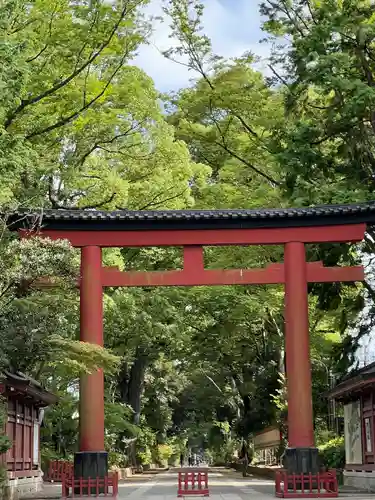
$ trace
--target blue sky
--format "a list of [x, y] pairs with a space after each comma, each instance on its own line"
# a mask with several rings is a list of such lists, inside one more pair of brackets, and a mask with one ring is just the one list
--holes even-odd
[[[267, 45], [259, 45], [259, 40], [265, 36], [260, 27], [261, 22], [259, 13], [257, 0], [204, 0], [205, 10], [203, 22], [205, 34], [209, 36], [213, 45], [214, 52], [225, 57], [241, 56], [245, 51], [251, 51], [262, 57], [266, 57], [268, 52]], [[175, 90], [188, 85], [190, 79], [195, 76], [185, 68], [165, 59], [160, 52], [169, 48], [174, 43], [169, 37], [168, 23], [161, 24], [156, 22], [150, 45], [141, 47], [133, 63], [141, 67], [154, 79], [157, 89], [161, 91]], [[148, 15], [161, 15], [161, 8], [162, 0], [151, 0], [150, 4], [145, 11]]]

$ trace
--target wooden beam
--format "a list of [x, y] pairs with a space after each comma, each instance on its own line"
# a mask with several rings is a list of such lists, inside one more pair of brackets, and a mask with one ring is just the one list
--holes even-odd
[[[284, 284], [284, 264], [272, 264], [263, 269], [244, 269], [204, 270], [202, 254], [197, 250], [201, 247], [192, 247], [194, 253], [189, 254], [190, 250], [184, 251], [184, 262], [186, 267], [182, 270], [164, 271], [121, 271], [113, 266], [103, 267], [101, 274], [102, 287], [122, 287], [175, 286], [200, 286], [243, 285], [256, 284], [254, 285]], [[362, 266], [344, 267], [324, 267], [322, 262], [309, 262], [307, 266], [307, 279], [308, 283], [332, 282], [355, 282], [364, 280], [364, 271]], [[47, 277], [42, 277], [32, 283], [34, 288], [45, 289], [60, 286]], [[79, 279], [76, 285], [79, 286]]]
[[22, 237], [28, 237], [36, 235], [53, 239], [67, 239], [75, 247], [93, 246], [108, 247], [134, 247], [197, 246], [258, 245], [279, 245], [291, 242], [315, 243], [332, 242], [357, 242], [363, 240], [366, 227], [366, 224], [353, 224], [349, 225], [321, 226], [302, 227], [245, 229], [173, 230], [107, 231], [42, 230], [37, 233], [21, 230]]
[[[183, 270], [143, 272], [139, 271], [122, 272], [118, 270], [102, 268], [102, 286], [107, 287], [118, 287], [122, 286], [129, 287], [174, 286], [209, 286], [232, 285], [249, 285], [284, 284], [284, 264], [273, 264], [263, 269], [239, 269], [217, 270], [205, 270], [201, 267], [188, 267]], [[307, 281], [311, 283], [324, 282], [352, 282], [364, 280], [363, 266], [324, 268], [321, 262], [307, 263]]]

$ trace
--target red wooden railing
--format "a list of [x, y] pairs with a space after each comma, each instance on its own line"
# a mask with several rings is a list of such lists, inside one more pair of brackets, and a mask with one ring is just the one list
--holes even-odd
[[53, 460], [49, 462], [47, 474], [44, 479], [45, 481], [52, 482], [62, 482], [62, 475], [69, 476], [73, 475], [73, 467], [74, 469], [73, 463], [68, 461], [62, 460]]
[[[62, 496], [64, 499], [68, 497], [71, 489], [71, 497], [93, 496], [98, 497], [101, 493], [105, 496], [117, 497], [118, 493], [118, 472], [114, 472], [109, 475], [104, 477], [88, 478], [76, 478], [73, 476], [63, 476], [62, 481]], [[110, 487], [112, 490], [110, 493]]]
[[209, 496], [208, 479], [208, 472], [196, 471], [180, 471], [178, 474], [178, 489], [177, 496], [180, 497], [191, 495], [203, 496], [207, 497]]
[[329, 498], [338, 497], [338, 486], [336, 472], [335, 470], [330, 470], [326, 472], [322, 472], [317, 474], [288, 474], [286, 470], [281, 470], [276, 472], [275, 481], [275, 491], [276, 497], [283, 498], [292, 498], [296, 497], [301, 498]]

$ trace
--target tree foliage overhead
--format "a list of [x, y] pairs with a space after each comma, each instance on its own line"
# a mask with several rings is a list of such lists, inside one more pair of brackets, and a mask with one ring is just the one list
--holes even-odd
[[129, 61], [148, 32], [148, 24], [141, 16], [140, 9], [148, 1], [138, 0], [75, 2], [43, 0], [30, 4], [21, 0], [7, 0], [0, 14], [0, 24], [4, 65], [1, 86], [7, 90], [2, 96], [0, 123], [2, 149], [7, 153], [1, 158], [4, 174], [2, 196], [3, 202], [11, 202], [16, 196], [18, 203], [36, 206], [68, 207], [139, 208], [178, 207], [178, 200], [190, 201], [187, 181], [196, 179], [198, 183], [205, 170], [191, 162], [184, 144], [174, 140], [173, 129], [165, 123], [152, 81], [139, 68], [129, 65]]
[[[284, 97], [285, 125], [274, 129], [271, 135], [270, 146], [284, 173], [284, 195], [295, 205], [347, 203], [370, 200], [374, 198], [374, 89], [374, 7], [372, 2], [327, 0], [321, 1], [262, 1], [260, 9], [266, 19], [263, 28], [269, 35], [274, 44], [270, 65], [273, 76], [269, 83], [279, 88]], [[345, 307], [342, 312], [344, 330], [349, 327], [355, 335], [346, 337], [336, 354], [341, 372], [346, 371], [355, 360], [355, 354], [362, 337], [371, 333], [374, 314], [374, 293], [372, 285], [373, 228], [369, 227], [360, 251], [352, 246], [345, 245], [321, 246], [317, 253], [323, 261], [351, 265], [360, 258], [366, 267], [366, 301], [363, 300], [363, 290], [353, 294], [348, 302], [345, 298], [345, 293], [340, 285], [319, 286], [320, 304], [332, 309], [338, 298]], [[344, 317], [347, 311], [353, 320], [366, 303], [366, 319], [356, 323]]]
[[374, 185], [374, 160], [373, 151], [375, 127], [374, 100], [374, 7], [371, 1], [309, 0], [298, 1], [268, 0], [261, 3], [261, 12], [267, 19], [263, 27], [279, 43], [272, 55], [271, 66], [274, 72], [272, 83], [283, 85], [286, 111], [288, 115], [287, 126], [279, 132], [277, 152], [279, 160], [285, 165], [285, 179], [288, 190], [296, 202], [321, 203], [342, 203], [365, 200], [373, 197]]

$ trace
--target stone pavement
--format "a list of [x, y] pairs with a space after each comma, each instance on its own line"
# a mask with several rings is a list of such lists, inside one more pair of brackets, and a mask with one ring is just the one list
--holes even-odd
[[[234, 473], [229, 473], [224, 470], [215, 470], [209, 472], [209, 480], [210, 500], [246, 500], [259, 498], [263, 500], [274, 499], [274, 484], [272, 481], [252, 478], [243, 478]], [[124, 484], [119, 486], [119, 500], [177, 500], [177, 469], [169, 472], [160, 474], [152, 480], [146, 483], [128, 495], [124, 488]]]
[[[243, 478], [241, 474], [231, 470], [219, 469], [210, 469], [209, 478], [210, 500], [268, 500], [275, 499], [274, 492], [274, 481], [252, 477]], [[139, 476], [120, 482], [118, 500], [177, 500], [177, 468], [168, 472], [159, 473], [158, 475], [147, 475]], [[60, 500], [61, 496], [61, 485], [53, 484], [55, 485], [46, 485], [44, 493], [33, 497], [29, 500], [38, 500], [53, 499]], [[356, 493], [344, 493], [339, 497], [354, 498], [357, 500], [366, 500], [375, 499], [375, 495], [360, 492]], [[205, 500], [198, 496], [198, 500]]]
[[[218, 470], [209, 471], [209, 478], [210, 500], [246, 500], [259, 498], [263, 500], [274, 499], [274, 486], [273, 482], [268, 480], [248, 478], [244, 479], [236, 473], [224, 469]], [[178, 468], [169, 472], [160, 473], [156, 476], [144, 475], [140, 477], [136, 477], [120, 482], [118, 500], [177, 500], [177, 474]], [[43, 493], [34, 496], [26, 500], [61, 500], [61, 484], [46, 484]], [[203, 500], [199, 496], [198, 500]]]
[[[267, 479], [256, 478], [253, 476], [243, 478], [241, 473], [226, 469], [218, 469], [210, 469], [209, 476], [209, 480], [210, 500], [275, 500], [274, 485], [274, 481]], [[177, 474], [178, 468], [167, 473], [160, 474], [155, 478], [134, 491], [128, 496], [125, 490], [119, 489], [119, 500], [177, 500]], [[366, 500], [375, 499], [375, 495], [358, 492], [356, 493], [350, 492], [339, 495], [343, 498], [354, 498], [357, 500]], [[198, 496], [198, 500], [204, 500], [204, 499]]]

